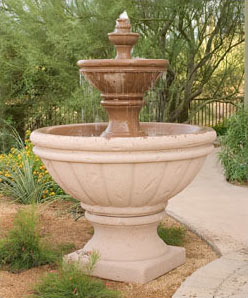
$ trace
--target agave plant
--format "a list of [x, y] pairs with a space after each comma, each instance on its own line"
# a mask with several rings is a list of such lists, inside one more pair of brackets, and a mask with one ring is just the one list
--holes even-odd
[[18, 163], [14, 160], [10, 160], [6, 163], [0, 164], [0, 170], [2, 174], [0, 176], [1, 182], [0, 189], [0, 193], [5, 196], [10, 197], [20, 203], [25, 204], [36, 203], [44, 201], [44, 193], [47, 189], [51, 188], [55, 181], [47, 181], [45, 176], [40, 178], [39, 181], [33, 173], [34, 169], [34, 163], [33, 159], [29, 157], [22, 151], [18, 149]]
[[15, 200], [20, 203], [26, 204], [43, 202], [52, 199], [71, 197], [64, 193], [64, 192], [56, 183], [49, 174], [39, 157], [34, 154], [32, 150], [33, 146], [29, 139], [30, 131], [26, 131], [26, 138], [24, 143], [14, 128], [12, 128], [12, 137], [15, 141], [15, 147], [10, 149], [9, 153], [0, 154], [0, 193]]

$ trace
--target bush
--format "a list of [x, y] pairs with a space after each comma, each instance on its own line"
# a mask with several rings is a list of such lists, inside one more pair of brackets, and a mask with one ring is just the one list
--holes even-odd
[[73, 264], [65, 264], [61, 266], [58, 273], [49, 273], [46, 277], [42, 279], [40, 283], [36, 286], [34, 291], [35, 293], [33, 297], [36, 298], [94, 298], [115, 298], [120, 297], [120, 293], [106, 288], [103, 282], [86, 276], [84, 270], [76, 263]]
[[19, 210], [14, 221], [13, 227], [4, 238], [0, 240], [0, 263], [1, 267], [5, 267], [9, 270], [14, 271], [19, 271], [31, 268], [32, 267], [55, 262], [59, 259], [60, 253], [57, 251], [52, 249], [42, 240], [39, 227], [39, 217], [37, 213], [33, 207], [28, 209]]
[[9, 153], [0, 155], [0, 193], [13, 199], [22, 204], [28, 204], [36, 202], [42, 202], [48, 199], [62, 197], [66, 196], [64, 192], [53, 180], [40, 159], [32, 152], [33, 146], [29, 139], [30, 131], [26, 131], [26, 137], [24, 145], [19, 141], [19, 149], [12, 147]]
[[158, 227], [158, 234], [159, 236], [167, 245], [180, 246], [182, 245], [185, 237], [186, 231], [184, 228], [178, 227], [164, 227], [161, 223]]
[[0, 113], [0, 154], [1, 153], [7, 153], [11, 147], [15, 146], [16, 142], [15, 134], [15, 130], [11, 125], [12, 123], [10, 119], [8, 121], [4, 121], [1, 117], [2, 117]]
[[218, 123], [214, 126], [212, 128], [216, 131], [217, 135], [218, 136], [222, 136], [226, 134], [227, 128], [227, 120], [225, 120], [223, 121]]
[[220, 161], [224, 168], [224, 172], [227, 180], [231, 182], [235, 182], [244, 183], [248, 182], [248, 111], [246, 111], [241, 107], [235, 115], [228, 119], [227, 124], [227, 130], [225, 135], [220, 139], [221, 147], [221, 151], [219, 155]]

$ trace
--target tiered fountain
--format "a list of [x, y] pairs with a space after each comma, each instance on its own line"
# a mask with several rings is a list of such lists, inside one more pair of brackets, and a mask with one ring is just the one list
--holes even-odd
[[157, 226], [164, 216], [167, 201], [187, 186], [199, 171], [206, 157], [212, 150], [215, 133], [212, 129], [189, 125], [160, 123], [139, 123], [139, 112], [144, 102], [144, 94], [167, 68], [168, 60], [132, 59], [130, 55], [132, 47], [137, 41], [139, 35], [130, 31], [129, 19], [124, 15], [118, 19], [114, 32], [109, 34], [109, 39], [116, 46], [117, 55], [115, 59], [97, 60], [82, 60], [77, 63], [81, 72], [101, 93], [103, 99], [101, 103], [109, 114], [109, 123], [78, 124], [55, 126], [38, 129], [32, 133], [31, 140], [35, 146], [34, 151], [42, 160], [55, 181], [68, 193], [80, 201], [82, 206], [86, 211], [85, 215], [94, 227], [94, 234], [91, 240], [80, 250], [65, 256], [67, 260], [83, 262], [86, 251], [96, 250], [101, 256], [92, 275], [108, 279], [145, 283], [186, 262], [184, 248], [168, 246], [157, 236]]

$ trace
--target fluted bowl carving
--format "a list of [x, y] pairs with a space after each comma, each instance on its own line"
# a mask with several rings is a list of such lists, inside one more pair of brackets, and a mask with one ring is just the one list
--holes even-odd
[[79, 124], [56, 126], [38, 129], [32, 133], [31, 140], [35, 146], [34, 151], [42, 160], [50, 173], [55, 180], [64, 190], [82, 203], [82, 207], [93, 213], [117, 216], [132, 216], [152, 214], [164, 209], [168, 200], [187, 186], [194, 178], [200, 169], [206, 156], [212, 151], [213, 147], [212, 143], [215, 138], [215, 132], [211, 129], [190, 125], [158, 123], [141, 123], [142, 129], [149, 135], [145, 137], [116, 138], [106, 139], [99, 136], [106, 127], [105, 123], [98, 124]]

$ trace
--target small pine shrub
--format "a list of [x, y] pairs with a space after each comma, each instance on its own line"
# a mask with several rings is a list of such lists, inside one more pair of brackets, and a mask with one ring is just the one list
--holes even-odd
[[227, 124], [227, 130], [225, 135], [220, 139], [221, 147], [221, 152], [219, 153], [219, 157], [224, 170], [225, 175], [227, 180], [231, 182], [248, 183], [248, 111], [246, 111], [241, 107], [235, 115], [228, 119]]
[[63, 264], [57, 273], [48, 273], [35, 288], [33, 298], [115, 298], [120, 297], [120, 293], [106, 288], [105, 284], [101, 280], [93, 279], [86, 275], [83, 269], [76, 263], [72, 263], [70, 264]]
[[180, 246], [182, 245], [185, 237], [186, 231], [184, 228], [178, 227], [165, 227], [161, 224], [160, 224], [157, 229], [159, 237], [164, 241], [167, 245]]
[[26, 136], [25, 145], [19, 142], [20, 148], [12, 148], [8, 154], [0, 154], [0, 193], [15, 200], [20, 203], [24, 204], [28, 204], [36, 202], [42, 202], [52, 198], [66, 197], [64, 191], [57, 185], [49, 174], [39, 157], [32, 152], [33, 146], [29, 139], [30, 131], [26, 131]]
[[39, 227], [39, 217], [33, 206], [31, 208], [19, 210], [16, 216], [13, 224], [13, 228], [9, 231], [5, 238], [0, 239], [0, 267], [5, 268], [13, 272], [25, 270], [33, 267], [41, 265], [55, 262], [59, 259], [59, 255], [58, 251], [53, 250], [42, 240]]

